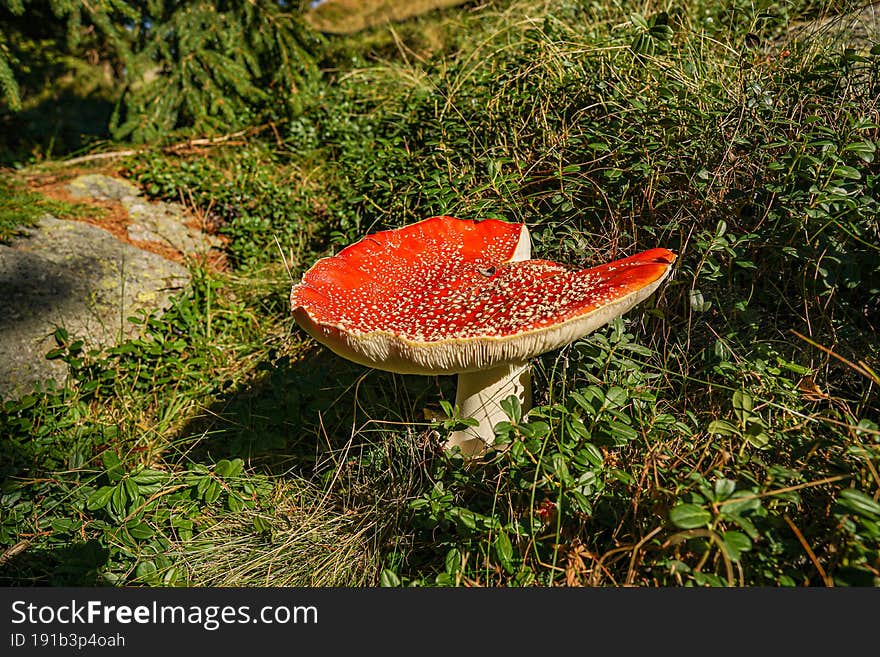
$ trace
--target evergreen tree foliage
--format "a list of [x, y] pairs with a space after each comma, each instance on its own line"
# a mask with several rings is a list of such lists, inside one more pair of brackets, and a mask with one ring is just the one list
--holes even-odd
[[15, 61], [9, 50], [8, 45], [2, 32], [0, 32], [0, 96], [7, 102], [11, 109], [16, 110], [20, 109], [21, 105], [19, 90], [12, 70], [12, 66]]
[[175, 129], [190, 128], [199, 132], [233, 128], [250, 122], [263, 112], [284, 113], [297, 110], [303, 89], [316, 79], [317, 70], [312, 53], [320, 44], [319, 36], [304, 25], [300, 4], [273, 0], [247, 0], [167, 2], [163, 0], [93, 0], [87, 3], [71, 0], [0, 0], [0, 96], [12, 111], [22, 106], [21, 63], [11, 45], [15, 39], [49, 40], [52, 46], [82, 57], [86, 41], [91, 55], [111, 63], [119, 78], [120, 95], [110, 126], [115, 137], [139, 141], [153, 141]]
[[[6, 30], [0, 30], [0, 99], [4, 100], [12, 110], [17, 111], [21, 108], [20, 92], [12, 68], [17, 62], [10, 49]], [[20, 0], [6, 0], [8, 11], [19, 16], [24, 10]]]

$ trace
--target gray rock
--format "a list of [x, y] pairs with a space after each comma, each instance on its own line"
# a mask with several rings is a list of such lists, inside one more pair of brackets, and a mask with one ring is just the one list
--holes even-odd
[[68, 189], [73, 196], [84, 199], [111, 200], [119, 201], [128, 213], [130, 223], [127, 227], [127, 235], [131, 240], [154, 242], [173, 248], [183, 254], [194, 254], [203, 255], [213, 248], [219, 248], [222, 244], [218, 238], [207, 234], [188, 224], [188, 216], [185, 209], [178, 203], [152, 202], [142, 197], [140, 190], [128, 181], [100, 174], [90, 174], [77, 177], [68, 183]]
[[83, 339], [87, 348], [111, 345], [137, 334], [139, 327], [127, 321], [140, 310], [152, 311], [167, 308], [171, 297], [189, 283], [188, 268], [148, 250], [150, 242], [174, 249], [184, 255], [203, 255], [222, 244], [219, 239], [194, 228], [184, 207], [176, 203], [149, 202], [135, 185], [125, 180], [98, 174], [79, 176], [66, 185], [74, 198], [118, 202], [128, 214], [127, 237], [145, 249], [123, 242], [105, 230], [83, 222], [65, 221], [48, 216], [9, 245], [0, 245], [0, 397], [13, 397], [31, 390], [36, 382], [50, 379], [60, 383], [67, 374], [63, 362], [45, 360], [45, 354], [56, 347], [53, 335], [57, 327], [64, 327], [72, 337]]
[[[140, 309], [149, 310], [167, 308], [171, 295], [178, 293], [189, 281], [189, 271], [182, 265], [119, 241], [108, 232], [86, 223], [60, 220], [48, 215], [9, 245], [0, 245], [0, 396], [8, 398], [27, 392], [37, 381], [49, 379], [61, 382], [66, 374], [63, 363], [45, 360], [45, 354], [56, 346], [53, 336], [56, 327], [63, 327], [73, 336], [82, 338], [88, 348], [111, 344], [136, 334], [139, 327], [126, 320]], [[119, 194], [125, 187], [102, 187], [104, 194]]]
[[90, 174], [80, 176], [68, 183], [68, 189], [73, 197], [86, 199], [113, 200], [121, 201], [140, 196], [141, 192], [136, 186], [125, 180], [99, 174]]
[[816, 20], [794, 24], [790, 27], [787, 39], [808, 44], [823, 45], [836, 45], [857, 50], [869, 48], [880, 43], [880, 2], [874, 2], [852, 11], [841, 14], [823, 17]]
[[221, 246], [218, 239], [188, 225], [184, 210], [180, 205], [160, 202], [150, 203], [141, 199], [130, 198], [122, 200], [131, 222], [127, 229], [127, 233], [130, 239], [138, 241], [151, 241], [165, 244], [183, 253], [190, 254], [203, 254], [211, 248]]

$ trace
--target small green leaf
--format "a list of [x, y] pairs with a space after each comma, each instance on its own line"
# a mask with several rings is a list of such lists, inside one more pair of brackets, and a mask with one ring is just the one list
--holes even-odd
[[728, 421], [724, 420], [715, 420], [710, 423], [707, 430], [709, 434], [720, 435], [732, 435], [730, 436], [740, 435], [739, 429], [734, 425]]
[[124, 513], [126, 506], [127, 497], [124, 485], [120, 483], [114, 487], [111, 497], [111, 508], [116, 514], [120, 515]]
[[721, 514], [728, 518], [739, 527], [753, 540], [757, 540], [760, 534], [754, 524], [748, 518], [737, 515], [732, 515], [728, 516]]
[[575, 441], [579, 441], [581, 439], [589, 440], [591, 436], [590, 432], [585, 426], [582, 420], [576, 416], [571, 416], [565, 420], [565, 425], [568, 429], [568, 433]]
[[500, 524], [497, 519], [480, 514], [464, 507], [453, 507], [448, 512], [449, 517], [455, 521], [462, 527], [471, 530], [479, 529], [484, 530], [492, 529], [496, 530], [500, 528]]
[[462, 565], [462, 556], [460, 551], [456, 548], [452, 548], [447, 553], [445, 559], [445, 570], [449, 575], [454, 576], [460, 572]]
[[725, 587], [726, 583], [719, 576], [709, 573], [693, 572], [693, 575], [695, 583], [700, 586], [719, 587]]
[[109, 504], [115, 488], [111, 486], [103, 486], [90, 495], [87, 501], [87, 509], [92, 511], [104, 508]]
[[126, 491], [127, 496], [129, 500], [133, 500], [138, 497], [139, 493], [139, 489], [137, 483], [133, 479], [129, 478], [125, 478], [122, 483]]
[[500, 564], [509, 574], [513, 574], [515, 570], [513, 562], [513, 547], [505, 532], [499, 533], [494, 542], [494, 548]]
[[242, 500], [238, 495], [230, 494], [227, 499], [227, 507], [231, 511], [235, 513], [240, 512], [244, 508], [244, 504]]
[[721, 514], [725, 516], [734, 516], [749, 511], [755, 511], [761, 507], [761, 501], [754, 493], [747, 491], [734, 491], [729, 497], [722, 506], [720, 504]]
[[571, 399], [572, 399], [587, 412], [589, 416], [593, 416], [597, 410], [590, 403], [580, 392], [574, 391], [568, 394]]
[[861, 179], [861, 172], [854, 167], [848, 166], [840, 166], [834, 171], [837, 175], [843, 178], [853, 180], [857, 180]]
[[673, 37], [674, 33], [671, 27], [667, 25], [655, 25], [651, 27], [650, 32], [651, 36], [659, 40], [664, 41], [668, 41]]
[[739, 531], [731, 530], [723, 533], [722, 537], [722, 541], [725, 552], [732, 561], [739, 561], [741, 557], [741, 553], [751, 550], [752, 546], [752, 541], [747, 535]]
[[506, 438], [510, 431], [514, 430], [514, 426], [509, 422], [503, 421], [498, 423], [494, 426], [493, 430], [496, 436], [496, 443], [498, 437], [502, 437]]
[[550, 463], [553, 472], [564, 486], [569, 487], [573, 486], [574, 482], [569, 470], [565, 457], [559, 453], [555, 453], [551, 456]]
[[694, 504], [685, 503], [675, 506], [670, 512], [670, 520], [678, 527], [684, 529], [690, 529], [702, 527], [708, 525], [712, 518], [711, 513], [704, 509]]
[[630, 21], [636, 26], [646, 31], [650, 29], [647, 20], [641, 14], [637, 13], [630, 14]]
[[527, 422], [520, 425], [520, 429], [523, 435], [529, 438], [541, 438], [545, 436], [549, 433], [550, 427], [546, 422], [540, 421], [533, 422]]
[[381, 570], [380, 579], [380, 585], [383, 587], [401, 587], [401, 582], [396, 573], [388, 568]]
[[435, 578], [435, 585], [443, 587], [455, 587], [455, 580], [447, 573], [443, 572], [438, 574]]
[[155, 532], [150, 526], [143, 522], [138, 522], [136, 523], [130, 523], [126, 526], [130, 534], [135, 538], [139, 540], [143, 540], [151, 538]]
[[747, 393], [743, 391], [737, 391], [733, 393], [732, 402], [734, 412], [741, 424], [745, 423], [746, 419], [752, 415], [753, 403], [752, 397]]
[[210, 504], [216, 501], [219, 497], [221, 493], [221, 487], [218, 481], [212, 479], [208, 484], [205, 489], [205, 493], [204, 498], [206, 503]]
[[473, 530], [476, 528], [477, 523], [476, 518], [476, 514], [468, 509], [465, 509], [460, 507], [456, 507], [450, 510], [449, 515], [461, 525], [468, 529]]
[[162, 585], [166, 587], [174, 586], [176, 581], [177, 581], [179, 572], [177, 566], [172, 566], [166, 570], [162, 578]]
[[592, 515], [593, 511], [592, 505], [586, 496], [578, 490], [573, 490], [569, 492], [578, 510], [588, 516]]
[[744, 435], [745, 438], [749, 443], [758, 448], [764, 448], [770, 443], [770, 436], [765, 432], [761, 423], [750, 423]]
[[499, 403], [502, 408], [510, 419], [513, 424], [518, 424], [522, 417], [522, 410], [520, 400], [514, 395], [510, 395]]
[[855, 142], [848, 145], [844, 148], [844, 151], [854, 152], [862, 160], [867, 163], [873, 162], [876, 149], [876, 145], [871, 141], [866, 139], [861, 141]]
[[626, 390], [618, 386], [614, 386], [608, 390], [605, 394], [606, 405], [612, 407], [621, 407], [626, 401], [628, 396]]
[[621, 422], [613, 420], [608, 423], [608, 426], [612, 436], [621, 440], [628, 442], [637, 439], [639, 435], [633, 428]]
[[453, 418], [455, 415], [455, 410], [452, 405], [447, 401], [441, 399], [439, 403], [444, 414], [448, 418]]
[[616, 468], [612, 468], [608, 470], [610, 476], [619, 481], [628, 485], [632, 485], [636, 483], [635, 478], [630, 474], [620, 469]]
[[871, 518], [880, 518], [880, 504], [871, 497], [856, 489], [845, 489], [840, 492], [838, 500], [840, 504], [859, 515]]
[[583, 455], [586, 460], [595, 467], [601, 468], [604, 463], [604, 458], [600, 449], [591, 443], [585, 443], [579, 454]]
[[136, 577], [141, 580], [150, 579], [157, 571], [156, 564], [152, 561], [149, 560], [138, 563], [135, 572]]
[[714, 490], [716, 501], [721, 501], [730, 497], [735, 490], [736, 485], [734, 481], [724, 478], [716, 480]]
[[697, 289], [694, 289], [689, 292], [690, 305], [694, 312], [706, 312], [712, 307], [712, 301], [706, 301], [701, 291]]
[[165, 479], [169, 475], [165, 472], [151, 469], [145, 469], [130, 478], [139, 485], [150, 485], [158, 483]]
[[244, 466], [244, 461], [240, 458], [236, 458], [231, 461], [229, 471], [227, 477], [231, 477], [230, 478], [239, 476], [243, 472]]
[[106, 449], [101, 454], [101, 458], [108, 477], [111, 482], [116, 482], [120, 480], [122, 476], [122, 464], [117, 454], [112, 449]]
[[51, 526], [54, 531], [61, 533], [79, 530], [82, 526], [82, 522], [67, 518], [56, 518], [51, 521]]

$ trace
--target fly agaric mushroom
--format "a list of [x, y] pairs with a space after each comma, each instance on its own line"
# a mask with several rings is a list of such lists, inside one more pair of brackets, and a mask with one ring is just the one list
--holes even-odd
[[526, 412], [532, 400], [528, 359], [573, 342], [619, 316], [649, 296], [663, 282], [677, 256], [666, 249], [654, 249], [588, 270], [575, 270], [547, 260], [530, 260], [530, 239], [525, 225], [494, 220], [470, 221], [440, 215], [399, 229], [375, 233], [312, 266], [290, 293], [294, 319], [307, 333], [342, 357], [370, 367], [405, 374], [459, 374], [456, 401], [462, 417], [474, 417], [480, 425], [452, 433], [445, 448], [459, 447], [465, 456], [476, 456], [494, 441], [494, 425], [506, 418], [499, 401], [515, 394]]

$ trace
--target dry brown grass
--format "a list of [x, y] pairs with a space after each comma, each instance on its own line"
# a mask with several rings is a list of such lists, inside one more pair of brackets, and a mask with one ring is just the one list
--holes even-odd
[[308, 22], [319, 31], [335, 34], [352, 34], [367, 28], [391, 22], [402, 21], [435, 10], [464, 4], [467, 0], [328, 0], [306, 14]]

